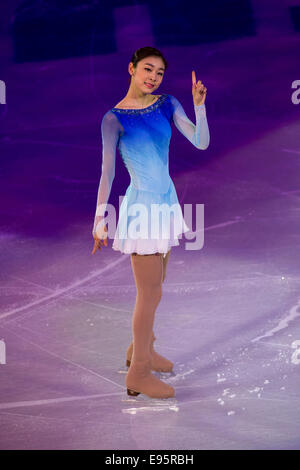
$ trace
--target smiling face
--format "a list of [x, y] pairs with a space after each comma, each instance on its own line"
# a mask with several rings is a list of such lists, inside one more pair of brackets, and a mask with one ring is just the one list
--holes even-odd
[[161, 83], [163, 79], [165, 68], [163, 60], [159, 57], [153, 56], [149, 56], [137, 62], [137, 66], [135, 69], [130, 61], [129, 67], [129, 71], [132, 75], [131, 83], [136, 87], [140, 89], [144, 93], [151, 93], [157, 89]]

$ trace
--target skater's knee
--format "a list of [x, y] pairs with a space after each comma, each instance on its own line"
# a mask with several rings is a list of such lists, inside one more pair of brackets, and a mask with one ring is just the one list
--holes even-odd
[[161, 283], [152, 283], [151, 285], [143, 286], [139, 291], [141, 292], [139, 292], [143, 297], [146, 301], [153, 301], [157, 303], [161, 300], [162, 294], [162, 288]]

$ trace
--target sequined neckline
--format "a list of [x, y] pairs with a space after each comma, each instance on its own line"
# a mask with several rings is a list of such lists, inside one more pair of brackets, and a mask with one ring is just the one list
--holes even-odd
[[145, 108], [139, 109], [126, 109], [116, 108], [112, 108], [111, 111], [116, 112], [118, 112], [126, 114], [142, 114], [150, 112], [157, 108], [167, 97], [169, 95], [165, 94], [162, 94], [154, 103], [149, 106]]

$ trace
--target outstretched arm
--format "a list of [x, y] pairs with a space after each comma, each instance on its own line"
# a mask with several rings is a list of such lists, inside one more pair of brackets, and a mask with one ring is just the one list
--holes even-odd
[[101, 125], [102, 147], [102, 165], [101, 176], [98, 189], [96, 209], [92, 234], [95, 235], [99, 223], [104, 217], [105, 211], [109, 197], [113, 180], [115, 175], [115, 166], [116, 148], [120, 132], [122, 127], [117, 118], [110, 110], [103, 117]]
[[205, 150], [209, 146], [210, 138], [208, 123], [207, 121], [205, 104], [198, 105], [198, 106], [194, 104], [194, 107], [196, 119], [196, 125], [188, 118], [181, 104], [174, 96], [170, 95], [171, 101], [173, 105], [173, 121], [176, 126], [181, 133], [198, 149]]

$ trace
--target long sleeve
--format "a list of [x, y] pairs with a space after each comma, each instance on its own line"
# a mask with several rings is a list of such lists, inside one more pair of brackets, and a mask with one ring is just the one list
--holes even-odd
[[102, 168], [97, 197], [96, 210], [93, 227], [93, 235], [96, 233], [97, 225], [104, 217], [105, 211], [111, 190], [112, 183], [115, 176], [115, 167], [116, 149], [120, 132], [122, 127], [117, 118], [110, 110], [103, 117], [101, 125], [102, 147]]
[[205, 104], [200, 105], [198, 106], [194, 105], [195, 114], [196, 118], [196, 125], [188, 118], [181, 104], [174, 96], [170, 95], [171, 101], [173, 105], [173, 121], [176, 126], [181, 133], [198, 149], [205, 150], [209, 146], [210, 138], [208, 123], [207, 121]]

